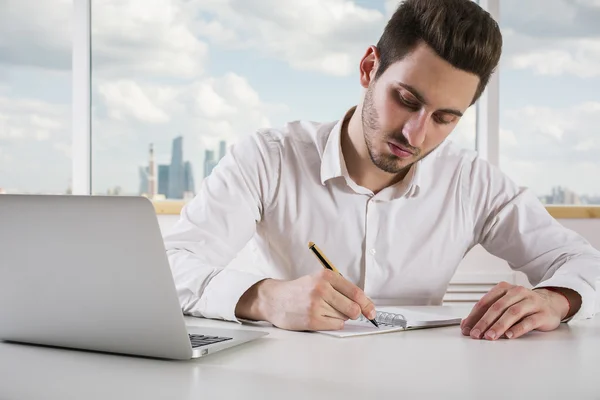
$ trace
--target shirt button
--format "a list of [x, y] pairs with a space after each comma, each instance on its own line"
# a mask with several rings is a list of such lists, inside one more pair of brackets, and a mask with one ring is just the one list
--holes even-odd
[[375, 255], [376, 254], [376, 250], [373, 248], [374, 249], [370, 249], [370, 253], [371, 255]]

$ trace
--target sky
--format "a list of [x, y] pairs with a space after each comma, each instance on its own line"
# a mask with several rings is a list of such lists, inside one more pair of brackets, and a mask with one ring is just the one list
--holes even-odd
[[[197, 186], [203, 175], [204, 150], [217, 148], [219, 139], [231, 143], [261, 127], [277, 127], [294, 120], [337, 121], [361, 96], [357, 65], [366, 48], [377, 40], [398, 2], [392, 0], [96, 0], [92, 1], [92, 129], [93, 191], [100, 194], [119, 185], [125, 193], [138, 194], [139, 167], [147, 163], [148, 146], [153, 142], [158, 163], [169, 163], [172, 139], [183, 135], [184, 159], [193, 163]], [[553, 186], [564, 186], [580, 194], [600, 196], [600, 24], [600, 0], [501, 0], [500, 22], [504, 41], [500, 70], [500, 168], [519, 184], [530, 187], [539, 195], [548, 194]], [[71, 64], [72, 0], [0, 0], [0, 189], [27, 192], [63, 192], [71, 185]], [[448, 139], [474, 149], [475, 107], [471, 107]]]

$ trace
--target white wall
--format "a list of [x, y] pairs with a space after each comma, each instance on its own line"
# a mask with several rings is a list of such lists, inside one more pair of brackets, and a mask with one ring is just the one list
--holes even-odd
[[[459, 267], [457, 273], [453, 282], [472, 285], [485, 283], [487, 288], [494, 282], [498, 282], [504, 280], [526, 286], [530, 286], [524, 274], [514, 272], [510, 269], [505, 261], [489, 254], [481, 246], [477, 246], [472, 251], [468, 253]], [[562, 219], [558, 221], [564, 225], [564, 226], [577, 232], [587, 239], [595, 248], [600, 249], [600, 219]], [[177, 220], [179, 216], [173, 215], [161, 215], [157, 217], [163, 232], [171, 227]], [[460, 292], [467, 289], [456, 289]], [[243, 252], [240, 256], [243, 262]], [[486, 291], [484, 286], [481, 292]]]

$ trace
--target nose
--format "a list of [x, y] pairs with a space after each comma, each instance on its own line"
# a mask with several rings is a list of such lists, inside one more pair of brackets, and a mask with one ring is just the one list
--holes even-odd
[[426, 135], [427, 114], [424, 109], [419, 112], [412, 113], [410, 119], [405, 123], [403, 132], [408, 141], [411, 146], [418, 148], [422, 145], [425, 139]]

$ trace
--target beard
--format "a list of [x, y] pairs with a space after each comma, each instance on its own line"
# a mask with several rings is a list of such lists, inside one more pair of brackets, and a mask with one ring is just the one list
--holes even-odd
[[[401, 130], [392, 132], [382, 132], [379, 122], [379, 117], [376, 109], [373, 104], [373, 99], [372, 86], [370, 85], [367, 90], [362, 109], [362, 125], [364, 138], [369, 154], [371, 160], [376, 167], [390, 174], [398, 174], [410, 167], [418, 158], [420, 153], [420, 149], [411, 146]], [[380, 152], [375, 149], [377, 140], [387, 143], [389, 141], [393, 141], [412, 151], [414, 160], [405, 165], [400, 158], [390, 152]]]

